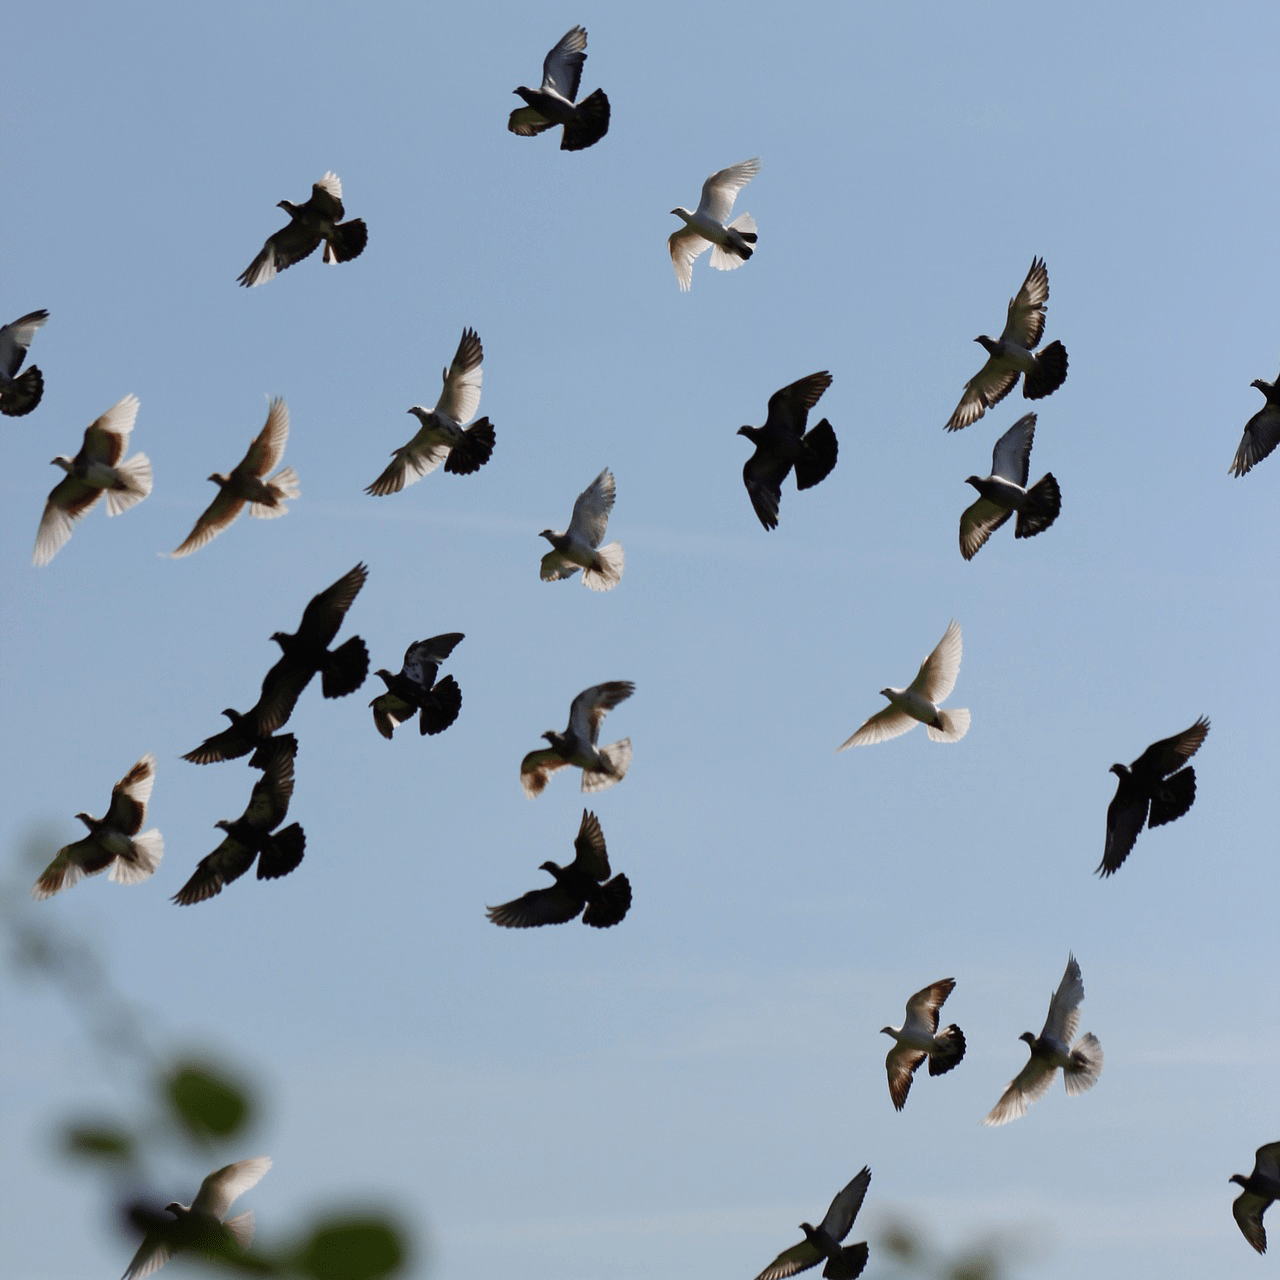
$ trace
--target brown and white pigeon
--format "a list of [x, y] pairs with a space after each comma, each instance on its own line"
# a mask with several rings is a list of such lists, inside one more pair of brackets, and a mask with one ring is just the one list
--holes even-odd
[[340, 263], [352, 260], [362, 254], [367, 242], [367, 227], [362, 219], [343, 220], [342, 185], [337, 175], [330, 171], [314, 184], [310, 198], [300, 206], [284, 199], [277, 203], [290, 216], [290, 223], [269, 237], [259, 253], [237, 280], [241, 286], [252, 287], [273, 279], [277, 273], [308, 257], [323, 241], [324, 247], [323, 261], [327, 263]]
[[540, 576], [543, 581], [563, 580], [582, 570], [584, 586], [596, 591], [610, 591], [620, 580], [625, 565], [622, 545], [616, 541], [601, 547], [616, 494], [615, 479], [607, 468], [576, 498], [568, 528], [562, 532], [546, 529], [538, 535], [550, 541], [552, 549], [541, 558]]
[[603, 747], [596, 747], [599, 729], [605, 714], [635, 692], [631, 681], [609, 681], [582, 691], [572, 700], [567, 729], [562, 733], [547, 731], [542, 734], [550, 746], [527, 753], [521, 764], [521, 785], [527, 797], [534, 798], [543, 791], [552, 772], [570, 765], [582, 768], [581, 791], [592, 792], [612, 786], [624, 777], [629, 767], [632, 751], [630, 739], [626, 738]]
[[557, 43], [544, 58], [542, 83], [539, 88], [518, 87], [513, 91], [528, 104], [511, 112], [508, 125], [509, 131], [519, 136], [534, 136], [557, 125], [563, 126], [561, 150], [576, 151], [590, 147], [606, 135], [610, 119], [610, 104], [604, 92], [598, 89], [580, 102], [575, 102], [586, 57], [587, 31], [576, 24]]
[[901, 1111], [905, 1105], [915, 1071], [928, 1059], [930, 1076], [944, 1074], [959, 1064], [965, 1055], [966, 1043], [961, 1029], [954, 1023], [938, 1032], [940, 1007], [955, 988], [955, 979], [947, 978], [936, 982], [915, 993], [907, 1002], [904, 1023], [900, 1028], [885, 1026], [881, 1032], [891, 1036], [896, 1042], [885, 1057], [889, 1091], [896, 1110]]

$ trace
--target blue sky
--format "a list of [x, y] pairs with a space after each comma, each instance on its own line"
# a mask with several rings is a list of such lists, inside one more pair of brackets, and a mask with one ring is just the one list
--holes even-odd
[[[13, 912], [85, 940], [164, 1050], [209, 1050], [248, 1069], [268, 1101], [259, 1129], [224, 1160], [270, 1152], [276, 1165], [249, 1197], [263, 1241], [316, 1205], [359, 1195], [393, 1205], [422, 1236], [436, 1277], [754, 1276], [865, 1162], [875, 1175], [854, 1238], [869, 1238], [905, 1218], [947, 1247], [1005, 1232], [1037, 1277], [1241, 1274], [1255, 1260], [1231, 1219], [1228, 1179], [1280, 1132], [1273, 1080], [1280, 1039], [1260, 996], [1276, 956], [1275, 556], [1280, 459], [1235, 481], [1226, 469], [1278, 359], [1275, 110], [1263, 56], [1280, 33], [1273, 4], [1150, 15], [1141, 9], [907, 5], [687, 6], [658, 2], [551, 12], [513, 5], [27, 5], [6, 19], [6, 190], [0, 321], [49, 308], [31, 351], [47, 390], [30, 417], [4, 420], [6, 891]], [[455, 629], [462, 716], [441, 738], [379, 738], [366, 705], [380, 684], [337, 702], [308, 689], [289, 725], [301, 742], [291, 816], [307, 830], [306, 861], [278, 884], [246, 879], [198, 908], [167, 902], [249, 798], [243, 763], [193, 767], [179, 757], [248, 703], [308, 599], [363, 559], [371, 573], [347, 620], [378, 666], [396, 667], [410, 640]], [[110, 1078], [53, 992], [4, 973], [2, 1226], [17, 1280], [118, 1274], [131, 1255], [94, 1180], [50, 1151], [66, 1116], [135, 1105], [137, 1085]], [[957, 523], [997, 438], [1027, 407], [1019, 392], [956, 435], [943, 427], [1035, 254], [1049, 263], [1048, 337], [1067, 345], [1071, 373], [1039, 411], [1031, 478], [1052, 469], [1064, 494], [1060, 521], [1033, 541], [1001, 530], [970, 564], [957, 551]], [[590, 801], [635, 903], [617, 929], [496, 930], [483, 909], [544, 882], [538, 863], [568, 858], [585, 799], [566, 774], [530, 803], [517, 767], [582, 687], [614, 678], [637, 683], [604, 729], [635, 744], [630, 775]], [[386, 500], [365, 496], [470, 324], [481, 334], [494, 459], [473, 477], [436, 474]], [[129, 392], [142, 401], [131, 443], [153, 460], [155, 492], [118, 519], [93, 510], [47, 569], [29, 564], [43, 501], [88, 423]], [[144, 751], [159, 758], [151, 814], [167, 850], [155, 878], [134, 888], [93, 879], [45, 904], [25, 901], [29, 883]], [[784, 486], [779, 529], [762, 530], [742, 489], [743, 423], [761, 424], [772, 391], [820, 368], [835, 376], [819, 407], [841, 440], [837, 469], [811, 492]], [[1118, 876], [1098, 881], [1111, 765], [1204, 715], [1212, 719], [1189, 815], [1140, 839]], [[1084, 970], [1083, 1021], [1107, 1052], [1099, 1086], [1070, 1100], [1059, 1086], [1013, 1126], [978, 1124], [1020, 1066], [1071, 951]], [[186, 561], [167, 559], [264, 420], [270, 395], [287, 399], [301, 496], [284, 520], [240, 523]], [[582, 154], [508, 134], [505, 119], [551, 45], [576, 21], [590, 32], [583, 92], [603, 86], [613, 106], [609, 136]], [[972, 731], [955, 747], [910, 737], [838, 756], [833, 750], [914, 670], [955, 616], [965, 653], [952, 704], [972, 709]], [[679, 294], [664, 242], [710, 172], [758, 154], [762, 170], [737, 201], [760, 225], [756, 257], [730, 275], [697, 263], [691, 294]], [[364, 256], [336, 269], [309, 259], [252, 291], [234, 283], [283, 214], [329, 168], [370, 233]], [[563, 527], [577, 493], [608, 465], [627, 572], [608, 596], [538, 580], [542, 527]], [[908, 994], [945, 975], [970, 1050], [955, 1073], [917, 1081], [902, 1115], [889, 1101], [882, 1062]], [[188, 1199], [208, 1164], [164, 1168], [160, 1196]]]

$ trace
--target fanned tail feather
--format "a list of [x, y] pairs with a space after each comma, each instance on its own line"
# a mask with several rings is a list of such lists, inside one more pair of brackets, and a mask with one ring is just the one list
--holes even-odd
[[365, 642], [358, 636], [353, 636], [330, 654], [322, 673], [322, 693], [325, 698], [338, 698], [354, 692], [363, 684], [368, 671], [369, 659]]
[[495, 431], [487, 416], [477, 420], [463, 433], [458, 443], [454, 445], [444, 463], [444, 471], [455, 474], [472, 474], [489, 461], [495, 445]]
[[966, 1049], [966, 1041], [960, 1028], [952, 1023], [936, 1035], [935, 1039], [942, 1042], [944, 1048], [929, 1055], [929, 1075], [943, 1074], [954, 1068], [963, 1059]]
[[109, 875], [110, 880], [124, 884], [139, 883], [154, 874], [163, 856], [164, 849], [162, 835], [158, 829], [154, 828], [132, 838], [133, 849], [130, 855], [117, 857], [112, 863]]
[[333, 241], [325, 240], [324, 261], [328, 263], [339, 263], [348, 261], [362, 254], [367, 242], [367, 227], [363, 219], [354, 219], [338, 225], [334, 229], [335, 235]]
[[1087, 1033], [1078, 1040], [1073, 1048], [1069, 1064], [1064, 1067], [1064, 1082], [1066, 1090], [1071, 1096], [1089, 1090], [1097, 1081], [1103, 1067], [1104, 1055], [1100, 1043], [1092, 1033]]
[[606, 763], [607, 769], [583, 769], [581, 789], [584, 793], [605, 789], [615, 784], [625, 776], [631, 762], [632, 748], [630, 739], [627, 738], [598, 749], [599, 753]]
[[582, 918], [584, 923], [592, 927], [605, 928], [617, 925], [626, 915], [632, 902], [632, 890], [626, 874], [619, 874], [600, 887], [597, 897], [588, 904]]
[[1163, 781], [1155, 791], [1151, 800], [1148, 823], [1150, 829], [1182, 817], [1193, 804], [1196, 792], [1195, 768], [1187, 766]]
[[429, 695], [430, 701], [419, 710], [419, 727], [421, 735], [435, 735], [450, 727], [458, 717], [462, 703], [462, 692], [455, 679], [450, 675], [436, 682]]
[[275, 518], [287, 513], [286, 501], [298, 498], [300, 494], [299, 480], [292, 466], [283, 469], [270, 479], [269, 485], [274, 492], [276, 500], [273, 504], [261, 503], [250, 503], [249, 510], [251, 517], [264, 518]]
[[863, 1271], [868, 1261], [869, 1249], [867, 1242], [860, 1242], [853, 1245], [841, 1248], [836, 1258], [829, 1259], [822, 1273], [826, 1280], [855, 1280]]
[[564, 126], [561, 144], [561, 150], [576, 151], [589, 147], [605, 136], [610, 123], [610, 105], [603, 90], [598, 89], [576, 105], [576, 120]]
[[727, 245], [712, 244], [710, 262], [712, 267], [721, 270], [732, 270], [738, 268], [754, 254], [753, 246], [758, 238], [756, 225], [750, 213], [743, 213], [725, 228], [730, 233]]
[[1023, 389], [1024, 398], [1032, 400], [1043, 398], [1058, 389], [1065, 380], [1068, 370], [1067, 352], [1060, 341], [1054, 341], [1035, 354], [1034, 368], [1025, 374]]
[[250, 1210], [227, 1220], [223, 1224], [240, 1250], [247, 1250], [251, 1243], [254, 1233], [254, 1212]]
[[803, 490], [813, 487], [829, 475], [836, 464], [838, 456], [838, 442], [830, 422], [825, 417], [803, 436], [803, 455], [795, 462], [794, 469], [797, 488]]
[[43, 377], [38, 367], [31, 366], [19, 376], [7, 384], [0, 384], [0, 412], [8, 416], [23, 416], [31, 412], [39, 404], [43, 394]]
[[583, 579], [584, 585], [595, 591], [608, 591], [617, 585], [622, 575], [624, 566], [624, 553], [620, 543], [616, 541], [598, 549], [598, 555], [601, 567], [584, 570]]
[[938, 712], [939, 726], [926, 725], [928, 736], [933, 741], [950, 743], [958, 741], [964, 737], [970, 726], [970, 712], [965, 707]]
[[151, 464], [146, 454], [138, 453], [131, 458], [118, 464], [116, 468], [119, 479], [119, 487], [107, 489], [105, 494], [108, 515], [113, 516], [135, 505], [148, 496], [152, 489], [152, 473]]
[[1015, 538], [1032, 537], [1050, 527], [1059, 516], [1061, 505], [1061, 497], [1058, 484], [1051, 472], [1047, 474], [1027, 491], [1023, 509], [1018, 512], [1015, 528]]
[[257, 875], [259, 879], [277, 879], [293, 871], [303, 859], [305, 847], [305, 835], [300, 824], [294, 823], [271, 837], [261, 850], [258, 862]]

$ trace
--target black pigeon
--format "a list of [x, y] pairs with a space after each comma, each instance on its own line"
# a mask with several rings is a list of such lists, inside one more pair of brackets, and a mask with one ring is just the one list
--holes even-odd
[[368, 653], [364, 640], [355, 635], [334, 650], [328, 649], [368, 574], [367, 566], [360, 563], [308, 603], [296, 633], [275, 632], [271, 638], [283, 649], [283, 657], [266, 673], [255, 713], [255, 727], [259, 735], [269, 734], [287, 721], [304, 689], [318, 672], [321, 676], [323, 696], [332, 699], [353, 693], [364, 683], [368, 670]]
[[528, 104], [511, 112], [508, 125], [509, 131], [519, 136], [534, 136], [557, 125], [563, 125], [561, 149], [572, 151], [588, 148], [605, 136], [610, 122], [610, 105], [604, 92], [598, 89], [581, 102], [575, 104], [586, 54], [587, 32], [580, 26], [573, 26], [547, 54], [543, 66], [543, 79], [540, 88], [519, 87], [513, 91]]
[[837, 1194], [820, 1224], [816, 1228], [807, 1222], [799, 1225], [806, 1239], [784, 1251], [758, 1275], [757, 1280], [783, 1280], [815, 1266], [825, 1258], [827, 1262], [822, 1274], [829, 1280], [854, 1280], [865, 1268], [868, 1258], [868, 1246], [864, 1241], [844, 1248], [840, 1243], [849, 1233], [865, 1197], [871, 1178], [870, 1167], [865, 1167]]
[[40, 369], [33, 365], [19, 376], [19, 372], [35, 332], [47, 322], [50, 313], [42, 309], [27, 314], [14, 321], [0, 327], [0, 413], [9, 416], [22, 416], [37, 408], [43, 393], [43, 378]]
[[[1275, 381], [1270, 383], [1256, 378], [1250, 385], [1261, 391], [1266, 399], [1265, 405], [1247, 423], [1230, 471], [1235, 477], [1243, 476], [1256, 464], [1271, 454], [1280, 442], [1280, 374]], [[2, 371], [2, 349], [0, 349], [0, 371]]]
[[755, 443], [755, 452], [743, 467], [743, 480], [757, 516], [768, 531], [777, 527], [781, 485], [794, 466], [797, 489], [803, 490], [815, 486], [829, 475], [837, 462], [838, 442], [830, 423], [824, 417], [812, 430], [805, 431], [808, 414], [832, 382], [832, 375], [824, 371], [803, 378], [775, 392], [769, 399], [766, 423], [761, 427], [745, 425], [737, 432]]
[[323, 258], [326, 263], [342, 263], [358, 257], [367, 243], [367, 226], [361, 218], [343, 222], [342, 186], [338, 176], [330, 170], [313, 186], [311, 197], [300, 206], [284, 199], [277, 204], [290, 215], [290, 223], [267, 239], [263, 248], [237, 280], [240, 285], [250, 287], [271, 280], [278, 272], [308, 257], [323, 241], [325, 245]]
[[1266, 1235], [1262, 1220], [1263, 1215], [1270, 1204], [1280, 1198], [1280, 1141], [1261, 1146], [1256, 1153], [1254, 1169], [1248, 1177], [1234, 1173], [1228, 1180], [1244, 1188], [1233, 1204], [1232, 1212], [1241, 1231], [1251, 1246], [1262, 1255], [1266, 1252]]
[[386, 669], [378, 669], [375, 673], [386, 685], [388, 691], [377, 696], [370, 702], [376, 727], [385, 738], [391, 739], [396, 726], [419, 712], [419, 726], [421, 735], [438, 734], [453, 724], [459, 713], [462, 701], [461, 689], [451, 675], [436, 682], [437, 669], [464, 637], [463, 633], [447, 633], [410, 644], [405, 653], [401, 670], [394, 675]]
[[232, 708], [226, 708], [221, 713], [231, 721], [229, 727], [207, 738], [196, 748], [181, 757], [192, 763], [203, 764], [233, 760], [253, 753], [248, 763], [254, 768], [265, 769], [271, 757], [272, 743], [278, 740], [269, 733], [258, 732], [259, 703], [247, 713], [241, 713]]
[[247, 871], [258, 857], [258, 879], [273, 879], [286, 875], [299, 865], [304, 855], [305, 839], [302, 827], [296, 822], [280, 831], [274, 831], [286, 817], [294, 786], [294, 763], [298, 740], [291, 734], [276, 738], [262, 775], [254, 785], [249, 803], [241, 817], [233, 821], [220, 820], [214, 824], [226, 833], [224, 840], [213, 852], [200, 860], [192, 876], [172, 899], [180, 905], [188, 905], [210, 899]]
[[486, 909], [487, 916], [495, 924], [506, 927], [523, 928], [568, 922], [581, 915], [584, 924], [598, 928], [606, 928], [617, 924], [626, 916], [632, 901], [631, 885], [625, 874], [611, 875], [605, 840], [596, 815], [584, 809], [579, 831], [574, 841], [575, 859], [564, 867], [548, 860], [539, 867], [554, 877], [554, 886], [530, 891], [513, 901]]
[[965, 481], [979, 492], [979, 498], [962, 513], [959, 529], [959, 542], [963, 558], [969, 561], [993, 533], [1016, 511], [1015, 538], [1035, 536], [1052, 525], [1061, 511], [1061, 494], [1055, 477], [1049, 472], [1028, 489], [1029, 459], [1037, 419], [1035, 413], [1028, 413], [1003, 434], [994, 446], [991, 475], [984, 478], [972, 474]]
[[1209, 720], [1202, 716], [1184, 732], [1152, 744], [1129, 766], [1114, 763], [1109, 770], [1118, 776], [1117, 791], [1107, 810], [1106, 837], [1103, 858], [1095, 872], [1105, 878], [1118, 870], [1129, 854], [1143, 826], [1156, 827], [1180, 818], [1189, 810], [1195, 800], [1195, 775], [1193, 767], [1182, 768], [1202, 744], [1209, 729]]

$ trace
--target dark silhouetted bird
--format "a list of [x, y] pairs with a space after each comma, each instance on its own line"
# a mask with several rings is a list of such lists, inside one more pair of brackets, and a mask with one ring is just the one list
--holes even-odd
[[571, 863], [561, 866], [552, 861], [543, 862], [540, 868], [553, 876], [555, 883], [550, 887], [529, 891], [513, 901], [485, 910], [492, 923], [506, 927], [523, 928], [568, 922], [582, 915], [583, 924], [605, 929], [619, 923], [628, 912], [632, 898], [631, 886], [625, 874], [611, 875], [605, 840], [596, 815], [584, 809], [579, 831], [574, 841], [575, 857]]
[[713, 268], [726, 271], [738, 268], [753, 255], [758, 236], [756, 224], [749, 213], [743, 213], [726, 225], [737, 194], [759, 172], [760, 162], [758, 157], [715, 172], [704, 182], [698, 207], [693, 212], [683, 207], [676, 207], [670, 213], [683, 219], [686, 225], [669, 236], [669, 250], [680, 290], [687, 291], [691, 288], [693, 263], [709, 247], [712, 251], [710, 262]]
[[853, 1280], [863, 1271], [868, 1259], [868, 1246], [864, 1241], [844, 1248], [841, 1243], [849, 1233], [865, 1197], [871, 1178], [871, 1170], [866, 1166], [837, 1194], [820, 1224], [816, 1228], [807, 1222], [799, 1225], [806, 1239], [783, 1252], [757, 1276], [757, 1280], [781, 1280], [814, 1267], [825, 1258], [827, 1263], [822, 1273], [829, 1280]]
[[336, 649], [328, 649], [354, 600], [367, 579], [368, 567], [361, 563], [308, 602], [296, 633], [275, 632], [271, 637], [283, 650], [283, 656], [265, 676], [256, 710], [256, 731], [262, 736], [286, 723], [303, 691], [317, 673], [321, 674], [323, 696], [330, 699], [345, 696], [361, 688], [368, 671], [368, 652], [364, 641], [358, 636], [351, 637]]
[[960, 402], [946, 425], [949, 431], [969, 426], [1009, 393], [1023, 374], [1023, 397], [1033, 400], [1045, 397], [1061, 386], [1067, 375], [1068, 362], [1066, 350], [1058, 340], [1039, 351], [1035, 350], [1043, 336], [1049, 290], [1047, 270], [1043, 259], [1036, 257], [1017, 295], [1009, 301], [1006, 324], [998, 341], [981, 334], [976, 340], [988, 352], [988, 359], [978, 373], [967, 383]]
[[1280, 1141], [1261, 1146], [1257, 1151], [1253, 1171], [1248, 1177], [1234, 1173], [1228, 1181], [1241, 1185], [1243, 1190], [1233, 1203], [1232, 1212], [1242, 1233], [1251, 1246], [1261, 1254], [1265, 1253], [1267, 1244], [1262, 1218], [1267, 1208], [1280, 1197]]
[[885, 1059], [890, 1095], [896, 1109], [900, 1111], [905, 1105], [914, 1073], [927, 1058], [930, 1076], [944, 1074], [956, 1066], [964, 1057], [966, 1046], [964, 1035], [958, 1026], [953, 1023], [938, 1033], [939, 1010], [956, 985], [953, 978], [940, 980], [917, 992], [907, 1001], [905, 1022], [901, 1028], [886, 1026], [881, 1030], [896, 1041]]
[[9, 416], [22, 416], [29, 413], [37, 407], [43, 395], [43, 378], [40, 369], [32, 364], [19, 376], [19, 372], [36, 331], [46, 323], [49, 317], [48, 311], [43, 309], [29, 313], [10, 323], [0, 326], [0, 413]]
[[1080, 967], [1070, 954], [1067, 966], [1057, 990], [1051, 998], [1048, 1014], [1040, 1037], [1026, 1031], [1019, 1038], [1029, 1045], [1030, 1057], [1023, 1069], [1009, 1084], [998, 1102], [983, 1120], [984, 1125], [999, 1126], [1023, 1116], [1029, 1105], [1048, 1092], [1058, 1068], [1062, 1068], [1065, 1088], [1069, 1095], [1079, 1094], [1094, 1086], [1103, 1067], [1103, 1051], [1096, 1037], [1088, 1032], [1072, 1045], [1080, 1020], [1079, 1007], [1085, 997]]
[[73, 460], [60, 454], [51, 461], [68, 473], [49, 494], [37, 534], [33, 559], [35, 565], [46, 565], [70, 537], [75, 522], [88, 512], [105, 492], [108, 516], [114, 516], [142, 501], [152, 490], [151, 461], [142, 452], [122, 461], [139, 406], [138, 398], [129, 394], [86, 428], [81, 448]]
[[984, 479], [972, 474], [966, 480], [981, 496], [961, 514], [959, 531], [960, 549], [965, 560], [970, 560], [991, 536], [1016, 511], [1015, 538], [1032, 537], [1051, 526], [1061, 511], [1061, 494], [1055, 477], [1049, 472], [1028, 489], [1029, 459], [1037, 416], [1031, 412], [1019, 420], [997, 441], [993, 453], [991, 474]]
[[172, 555], [181, 558], [202, 547], [233, 523], [248, 502], [251, 517], [272, 518], [286, 514], [285, 501], [299, 497], [298, 478], [292, 467], [287, 467], [267, 479], [268, 473], [278, 466], [283, 456], [289, 430], [289, 415], [284, 400], [278, 397], [271, 401], [265, 426], [252, 442], [245, 456], [227, 476], [215, 472], [207, 478], [219, 486], [219, 492], [197, 521], [192, 531]]
[[521, 86], [513, 91], [528, 105], [511, 111], [508, 130], [520, 136], [534, 136], [556, 125], [563, 125], [561, 149], [572, 151], [587, 149], [606, 135], [610, 118], [610, 105], [604, 92], [599, 88], [575, 106], [583, 65], [586, 59], [587, 31], [580, 26], [573, 26], [548, 53], [544, 59], [542, 85], [537, 90]]
[[545, 528], [539, 535], [549, 541], [553, 549], [542, 556], [540, 575], [545, 582], [566, 579], [582, 568], [584, 585], [595, 591], [610, 591], [620, 580], [624, 566], [624, 553], [618, 541], [600, 547], [615, 500], [615, 479], [607, 468], [576, 498], [568, 529], [562, 533]]
[[1280, 374], [1275, 382], [1267, 382], [1262, 379], [1255, 379], [1250, 385], [1262, 392], [1266, 401], [1263, 408], [1251, 417], [1246, 425], [1241, 441], [1229, 471], [1237, 477], [1242, 476], [1258, 463], [1271, 454], [1280, 442]]
[[383, 496], [398, 492], [431, 472], [443, 463], [445, 472], [470, 475], [488, 462], [495, 444], [494, 428], [486, 415], [464, 430], [463, 425], [476, 413], [481, 395], [483, 351], [480, 339], [473, 329], [465, 328], [451, 365], [443, 371], [443, 390], [433, 410], [416, 405], [407, 410], [422, 424], [417, 433], [407, 444], [393, 451], [393, 461], [365, 491], [374, 496]]
[[308, 257], [324, 241], [323, 261], [327, 263], [342, 263], [358, 257], [367, 244], [367, 226], [361, 218], [343, 222], [342, 184], [337, 175], [330, 171], [314, 184], [310, 198], [300, 206], [284, 199], [277, 203], [290, 216], [290, 223], [267, 239], [263, 248], [237, 280], [243, 286], [255, 286], [270, 280], [280, 271]]
[[148, 1214], [147, 1234], [124, 1274], [123, 1280], [142, 1280], [163, 1266], [175, 1252], [191, 1250], [223, 1257], [238, 1255], [250, 1246], [254, 1230], [254, 1215], [251, 1210], [224, 1221], [226, 1213], [237, 1198], [255, 1185], [272, 1166], [272, 1159], [264, 1156], [235, 1162], [213, 1172], [204, 1179], [190, 1207], [173, 1201], [164, 1208], [175, 1219], [170, 1222]]
[[591, 792], [612, 786], [624, 777], [630, 764], [632, 750], [629, 738], [598, 748], [596, 744], [601, 723], [605, 714], [635, 692], [631, 681], [610, 681], [584, 690], [572, 700], [567, 727], [563, 734], [548, 730], [542, 734], [551, 746], [527, 753], [521, 764], [521, 784], [526, 795], [532, 799], [542, 792], [551, 773], [571, 764], [582, 769], [581, 791]]
[[1194, 803], [1196, 789], [1194, 769], [1186, 764], [1203, 743], [1209, 728], [1209, 720], [1202, 716], [1184, 732], [1152, 744], [1130, 765], [1114, 764], [1109, 768], [1118, 778], [1116, 793], [1108, 808], [1103, 859], [1094, 872], [1105, 878], [1118, 870], [1129, 854], [1143, 826], [1156, 827], [1182, 817]]
[[269, 732], [260, 732], [257, 726], [261, 703], [246, 713], [241, 713], [232, 708], [226, 708], [221, 713], [231, 721], [229, 727], [205, 739], [198, 747], [183, 755], [183, 759], [196, 764], [203, 764], [233, 760], [252, 753], [249, 763], [254, 768], [265, 768], [270, 758], [276, 738]]
[[126, 884], [137, 883], [148, 878], [155, 872], [163, 855], [163, 841], [158, 828], [139, 834], [155, 779], [155, 756], [148, 753], [141, 757], [114, 787], [107, 814], [99, 820], [83, 812], [74, 815], [90, 830], [87, 837], [61, 848], [30, 891], [33, 898], [43, 899], [75, 884], [84, 876], [95, 875], [110, 867], [110, 880]]
[[832, 382], [832, 375], [823, 371], [803, 378], [777, 391], [769, 398], [766, 422], [762, 427], [744, 425], [737, 432], [755, 444], [755, 452], [743, 466], [743, 480], [755, 511], [766, 531], [777, 527], [782, 483], [794, 466], [797, 489], [802, 490], [815, 486], [829, 475], [837, 461], [838, 441], [826, 417], [806, 433], [808, 413]]
[[172, 899], [181, 906], [205, 901], [220, 893], [223, 887], [241, 877], [258, 857], [258, 879], [276, 879], [293, 871], [304, 858], [305, 838], [302, 827], [296, 822], [280, 831], [274, 831], [287, 815], [294, 786], [294, 761], [297, 750], [297, 739], [291, 734], [275, 738], [261, 777], [254, 783], [249, 804], [238, 820], [218, 820], [214, 825], [226, 833], [221, 845], [201, 860], [189, 880]]
[[438, 734], [453, 724], [459, 713], [462, 701], [461, 690], [451, 675], [437, 682], [436, 675], [439, 667], [464, 637], [463, 633], [447, 633], [412, 643], [406, 650], [401, 670], [393, 675], [388, 669], [378, 669], [375, 673], [386, 685], [386, 692], [377, 696], [370, 702], [376, 727], [385, 738], [391, 739], [396, 726], [418, 713], [420, 734]]

